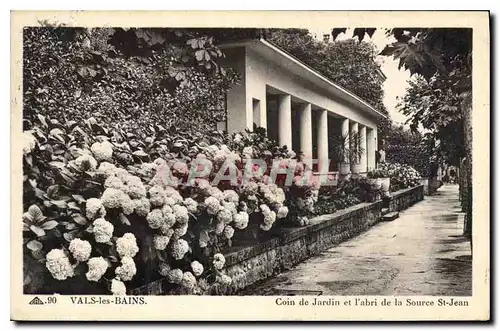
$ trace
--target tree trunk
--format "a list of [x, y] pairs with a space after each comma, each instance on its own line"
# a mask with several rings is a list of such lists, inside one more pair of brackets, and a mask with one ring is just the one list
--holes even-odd
[[464, 209], [465, 214], [464, 235], [470, 238], [472, 237], [472, 186], [472, 95], [471, 91], [462, 93], [462, 109], [463, 113], [464, 135], [465, 163], [465, 172], [463, 172], [465, 187], [463, 204], [464, 202], [465, 210]]

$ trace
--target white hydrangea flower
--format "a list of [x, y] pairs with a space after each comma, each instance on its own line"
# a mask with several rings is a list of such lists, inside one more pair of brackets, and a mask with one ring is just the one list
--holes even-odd
[[98, 218], [100, 219], [96, 219], [93, 223], [93, 231], [96, 242], [100, 243], [104, 243], [109, 242], [112, 237], [114, 229], [114, 225], [102, 218]]
[[169, 229], [173, 227], [176, 221], [175, 215], [172, 213], [166, 213], [168, 214], [164, 214], [164, 219], [162, 224], [160, 228], [165, 229]]
[[232, 202], [236, 204], [237, 203], [239, 202], [239, 195], [233, 190], [227, 190], [223, 191], [224, 200], [228, 202]]
[[165, 193], [166, 197], [172, 198], [175, 202], [175, 203], [179, 204], [183, 202], [183, 199], [179, 192], [174, 188], [169, 186], [168, 185], [165, 189]]
[[142, 170], [147, 173], [147, 174], [151, 176], [154, 175], [156, 169], [156, 165], [153, 163], [142, 163], [140, 167], [141, 169]]
[[115, 273], [118, 278], [123, 281], [130, 281], [135, 275], [137, 271], [136, 266], [134, 260], [130, 257], [123, 257], [121, 260], [121, 266], [119, 266], [115, 269]]
[[176, 260], [181, 260], [184, 256], [189, 250], [189, 247], [188, 242], [182, 239], [178, 239], [172, 243], [171, 252], [172, 257]]
[[261, 206], [260, 204], [260, 209], [263, 215], [266, 215], [270, 213], [271, 211], [271, 210], [268, 205], [263, 204]]
[[264, 220], [264, 224], [268, 225], [272, 225], [275, 222], [276, 218], [276, 213], [273, 211], [270, 212], [266, 214], [265, 213]]
[[217, 220], [226, 224], [227, 224], [231, 223], [233, 219], [232, 218], [233, 215], [231, 211], [227, 209], [223, 208], [221, 208], [217, 214]]
[[164, 199], [164, 201], [165, 205], [170, 206], [172, 206], [176, 204], [176, 200], [171, 197], [166, 196]]
[[205, 205], [207, 210], [207, 213], [211, 215], [216, 215], [221, 207], [220, 204], [219, 200], [212, 196], [206, 198], [204, 202]]
[[223, 274], [219, 276], [217, 276], [216, 281], [223, 285], [229, 286], [232, 282], [232, 278], [227, 275]]
[[127, 179], [130, 175], [127, 170], [126, 170], [122, 168], [115, 168], [115, 169], [112, 174], [113, 176], [117, 177], [121, 180], [123, 181]]
[[160, 275], [165, 277], [171, 269], [170, 265], [164, 262], [160, 262], [158, 267], [158, 271]]
[[187, 224], [189, 220], [189, 214], [187, 208], [184, 206], [176, 204], [172, 207], [176, 222], [180, 223], [181, 224]]
[[123, 193], [121, 202], [122, 210], [124, 215], [130, 215], [134, 212], [136, 205], [134, 201], [128, 195], [124, 194]]
[[172, 269], [174, 270], [169, 270], [167, 273], [166, 278], [169, 283], [176, 284], [181, 284], [183, 279], [183, 274], [182, 270], [178, 269]]
[[103, 217], [106, 215], [106, 211], [103, 205], [101, 200], [97, 198], [90, 198], [86, 201], [86, 205], [85, 209], [86, 213], [86, 217], [91, 220], [93, 220], [97, 217]]
[[163, 166], [167, 164], [167, 161], [161, 158], [158, 158], [154, 160], [153, 163], [154, 164], [156, 168]]
[[235, 134], [233, 141], [236, 143], [242, 142], [241, 141], [243, 138], [241, 134], [237, 133], [238, 134]]
[[153, 187], [149, 189], [149, 193], [151, 205], [157, 207], [159, 207], [163, 205], [166, 197], [165, 192], [163, 188], [159, 186], [153, 186]]
[[94, 156], [97, 161], [112, 161], [113, 148], [113, 144], [107, 141], [101, 142], [103, 143], [96, 142], [91, 146], [91, 150]]
[[263, 231], [269, 231], [272, 227], [273, 224], [272, 223], [268, 224], [264, 223], [265, 224], [261, 224], [260, 227]]
[[225, 238], [230, 239], [233, 237], [235, 229], [229, 225], [227, 225], [224, 229], [224, 234]]
[[97, 170], [96, 169], [97, 174], [98, 174], [105, 177], [106, 178], [112, 175], [113, 175], [117, 168], [116, 167], [114, 164], [107, 162], [101, 162]]
[[224, 255], [220, 253], [218, 253], [213, 256], [213, 266], [218, 270], [222, 270], [224, 267], [226, 261]]
[[223, 208], [230, 211], [233, 216], [238, 213], [236, 204], [234, 202], [230, 202], [224, 201], [222, 203]]
[[275, 199], [276, 203], [281, 204], [286, 200], [286, 197], [283, 189], [278, 187], [274, 192], [275, 194]]
[[285, 206], [281, 206], [278, 210], [276, 216], [277, 218], [282, 219], [280, 218], [284, 218], [288, 215], [289, 209], [288, 211], [288, 207]]
[[107, 188], [111, 188], [119, 190], [123, 190], [124, 189], [124, 185], [123, 181], [119, 178], [115, 176], [110, 176], [105, 180], [104, 187]]
[[178, 239], [182, 237], [187, 233], [188, 225], [189, 224], [182, 224], [184, 225], [177, 226], [173, 228], [173, 237], [176, 239]]
[[151, 209], [151, 205], [149, 199], [145, 198], [139, 198], [141, 199], [137, 199], [133, 200], [134, 206], [134, 210], [137, 215], [141, 217], [146, 217], [150, 211]]
[[23, 139], [23, 155], [26, 155], [32, 152], [32, 150], [36, 147], [36, 143], [37, 141], [31, 130], [29, 131], [24, 131], [22, 141]]
[[158, 250], [165, 250], [168, 245], [170, 240], [170, 236], [162, 235], [155, 235], [153, 238], [154, 247]]
[[124, 188], [124, 192], [134, 199], [139, 199], [145, 197], [146, 197], [146, 189], [140, 178], [136, 176], [129, 175], [124, 179], [123, 180], [125, 185]]
[[66, 255], [63, 250], [59, 249], [52, 249], [46, 256], [46, 267], [51, 274], [54, 279], [61, 280], [66, 280], [66, 279], [74, 276], [74, 271], [69, 259]]
[[195, 200], [189, 197], [185, 199], [184, 202], [183, 202], [187, 209], [190, 213], [194, 214], [197, 212], [198, 204]]
[[243, 191], [245, 194], [246, 195], [253, 195], [257, 194], [257, 192], [259, 187], [257, 183], [253, 182], [248, 182], [243, 189]]
[[153, 209], [152, 211], [148, 213], [146, 219], [149, 225], [152, 229], [157, 229], [161, 227], [164, 222], [164, 217], [162, 211], [159, 209]]
[[253, 150], [252, 146], [246, 146], [248, 147], [244, 147], [242, 153], [244, 155], [248, 158], [252, 158], [253, 156]]
[[234, 218], [234, 226], [238, 229], [245, 229], [248, 225], [249, 220], [249, 216], [247, 212], [242, 211], [235, 215]]
[[123, 199], [123, 196], [124, 192], [120, 190], [112, 188], [107, 188], [103, 193], [101, 197], [102, 204], [107, 208], [113, 209], [121, 207], [121, 203]]
[[125, 284], [121, 281], [115, 278], [115, 279], [112, 280], [111, 287], [111, 291], [113, 295], [125, 295], [126, 293], [126, 288]]
[[217, 235], [221, 235], [224, 231], [226, 224], [223, 222], [219, 221], [215, 224], [215, 228], [214, 230]]
[[209, 190], [209, 194], [213, 197], [220, 201], [224, 200], [224, 195], [222, 191], [218, 188], [214, 186], [210, 186]]
[[97, 167], [97, 162], [94, 157], [88, 154], [83, 154], [75, 159], [73, 163], [75, 167], [81, 171], [95, 171]]
[[191, 263], [191, 268], [193, 272], [194, 275], [198, 277], [199, 276], [204, 272], [204, 268], [202, 264], [196, 260]]
[[75, 238], [70, 242], [69, 249], [76, 261], [82, 262], [87, 261], [90, 257], [92, 248], [90, 243], [87, 241], [82, 240], [78, 238]]
[[182, 286], [188, 289], [194, 289], [197, 283], [197, 281], [194, 275], [190, 272], [185, 272], [184, 271], [183, 276], [181, 283]]
[[[162, 210], [162, 211], [164, 215], [169, 214], [173, 214], [173, 210], [171, 205], [164, 205], [161, 210]], [[175, 215], [174, 216], [175, 218]]]
[[99, 257], [94, 257], [89, 259], [88, 262], [88, 271], [86, 275], [87, 280], [95, 282], [99, 281], [101, 278], [106, 272], [108, 267], [109, 266], [107, 261], [101, 256]]
[[131, 233], [125, 233], [124, 235], [116, 240], [116, 249], [118, 253], [121, 258], [126, 257], [133, 257], [138, 253], [139, 249], [136, 241], [136, 237]]

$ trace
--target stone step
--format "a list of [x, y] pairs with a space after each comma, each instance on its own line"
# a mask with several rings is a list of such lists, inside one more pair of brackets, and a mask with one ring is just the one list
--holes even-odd
[[389, 213], [389, 208], [382, 208], [381, 210], [381, 214], [383, 215], [387, 215], [385, 214]]
[[387, 213], [382, 217], [382, 221], [392, 221], [398, 218], [399, 216], [399, 212], [389, 212], [391, 213]]

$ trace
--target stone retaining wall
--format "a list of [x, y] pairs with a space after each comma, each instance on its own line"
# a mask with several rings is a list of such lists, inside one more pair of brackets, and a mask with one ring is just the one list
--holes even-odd
[[[233, 279], [230, 287], [212, 289], [219, 294], [235, 294], [240, 290], [290, 268], [304, 260], [340, 243], [356, 236], [365, 231], [378, 222], [382, 216], [382, 201], [368, 203], [362, 203], [337, 212], [333, 214], [324, 215], [313, 218], [308, 226], [302, 227], [282, 228], [276, 237], [261, 243], [244, 247], [233, 248], [232, 252], [226, 254], [226, 273]], [[401, 211], [424, 199], [424, 187], [421, 185], [416, 187], [393, 192], [389, 201], [389, 211]], [[134, 290], [130, 294], [141, 295], [160, 295], [165, 294], [166, 285], [163, 279]]]

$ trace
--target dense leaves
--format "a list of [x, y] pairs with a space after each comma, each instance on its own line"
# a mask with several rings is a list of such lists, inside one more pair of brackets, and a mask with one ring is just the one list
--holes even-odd
[[[25, 117], [29, 118], [38, 113], [48, 115], [61, 121], [67, 119], [82, 120], [92, 116], [99, 122], [109, 122], [144, 138], [151, 134], [150, 125], [156, 124], [166, 128], [174, 127], [179, 131], [191, 132], [213, 130], [217, 122], [225, 119], [225, 100], [224, 93], [237, 79], [233, 72], [215, 68], [214, 60], [223, 55], [207, 38], [187, 38], [183, 45], [165, 43], [160, 47], [148, 47], [148, 53], [132, 53], [133, 47], [121, 47], [116, 40], [125, 31], [110, 29], [93, 29], [74, 35], [70, 40], [60, 32], [60, 28], [25, 28], [24, 35], [24, 62], [23, 71], [24, 107]], [[155, 35], [141, 30], [128, 30], [140, 37], [130, 39], [139, 49], [138, 41], [145, 40], [154, 45], [160, 40]], [[204, 56], [200, 60], [201, 50]]]

